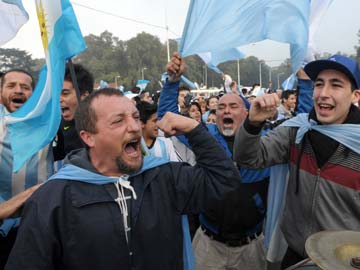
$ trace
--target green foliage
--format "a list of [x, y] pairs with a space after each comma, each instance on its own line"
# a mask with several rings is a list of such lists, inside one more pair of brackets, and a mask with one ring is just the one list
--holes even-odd
[[31, 74], [36, 78], [37, 74], [41, 67], [40, 65], [41, 63], [39, 59], [37, 59], [33, 60], [30, 54], [26, 51], [13, 48], [8, 49], [2, 48], [0, 48], [0, 71], [6, 71], [14, 68], [23, 69], [27, 71]]
[[[153, 92], [160, 89], [159, 81], [167, 63], [167, 44], [160, 41], [158, 37], [142, 32], [135, 37], [125, 41], [120, 40], [107, 30], [98, 36], [91, 34], [84, 38], [88, 47], [86, 51], [75, 58], [74, 62], [81, 63], [92, 72], [97, 83], [103, 79], [115, 87], [115, 80], [118, 85], [125, 85], [126, 89], [131, 89], [142, 76], [151, 83], [146, 88]], [[4, 49], [0, 48], [0, 72], [12, 68], [22, 68], [27, 70], [36, 77], [38, 72], [45, 62], [44, 59], [32, 59], [28, 52], [16, 49]], [[223, 82], [221, 75], [206, 67], [201, 59], [197, 56], [190, 56], [185, 58], [187, 66], [186, 77], [200, 85], [206, 85], [209, 87], [221, 87]], [[267, 62], [262, 62], [261, 69], [262, 87], [269, 87], [269, 81], [272, 81], [272, 89], [278, 88], [278, 78], [280, 84], [292, 73], [291, 69], [290, 60], [287, 59], [277, 67], [270, 67]], [[260, 64], [261, 60], [254, 56], [250, 56], [240, 60], [240, 84], [244, 86], [250, 86], [260, 81]], [[238, 74], [237, 61], [230, 61], [225, 63], [220, 64], [219, 67], [223, 72], [229, 74], [234, 80], [238, 81]], [[355, 55], [350, 55], [360, 63], [360, 30], [358, 32], [359, 46], [355, 46]], [[178, 50], [177, 43], [173, 40], [169, 40], [170, 58], [173, 52]], [[325, 53], [322, 57], [326, 57]]]
[[359, 46], [355, 46], [356, 54], [356, 56], [355, 57], [359, 65], [360, 65], [360, 30], [359, 30], [357, 35], [359, 39], [358, 44], [359, 42]]

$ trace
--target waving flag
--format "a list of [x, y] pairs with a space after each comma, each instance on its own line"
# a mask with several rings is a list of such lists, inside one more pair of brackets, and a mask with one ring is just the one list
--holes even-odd
[[140, 93], [145, 90], [145, 89], [147, 85], [150, 81], [148, 80], [138, 80], [136, 86], [140, 88]]
[[61, 117], [60, 104], [60, 95], [64, 79], [65, 65], [66, 60], [83, 51], [86, 47], [73, 10], [69, 0], [35, 0], [42, 40], [45, 52], [46, 64], [39, 74], [39, 81], [32, 96], [28, 99], [26, 103], [15, 112], [5, 116], [5, 120], [9, 127], [11, 134], [10, 141], [14, 158], [14, 172], [18, 171], [26, 161], [28, 159], [39, 150], [51, 142], [57, 133]]
[[[316, 56], [318, 53], [315, 42], [315, 36], [321, 21], [324, 15], [331, 4], [334, 0], [323, 0], [321, 1], [311, 1], [310, 23], [309, 32], [309, 37], [307, 49], [307, 53], [302, 64], [302, 66], [312, 61], [316, 60]], [[293, 89], [297, 79], [295, 71], [289, 78], [282, 83], [283, 90]]]
[[244, 53], [240, 51], [240, 48], [230, 48], [226, 50], [222, 50], [214, 52], [198, 53], [199, 57], [206, 63], [209, 68], [220, 74], [223, 72], [216, 66], [219, 64], [230, 60], [241, 59], [245, 57]]
[[21, 0], [0, 0], [0, 46], [4, 44], [13, 38], [14, 38], [19, 29], [27, 22], [29, 18], [27, 13], [24, 8]]
[[296, 74], [294, 73], [290, 75], [281, 85], [284, 90], [293, 90], [294, 88], [295, 83], [297, 79]]
[[180, 54], [184, 57], [190, 55], [209, 52], [215, 54], [228, 49], [235, 48], [255, 42], [269, 39], [290, 44], [290, 51], [293, 71], [298, 70], [305, 56], [308, 42], [310, 7], [310, 0], [254, 0], [250, 1], [246, 0], [225, 0], [221, 1], [213, 0], [192, 0], [190, 4], [180, 46]]
[[308, 63], [309, 62], [315, 60], [315, 55], [318, 54], [318, 51], [315, 44], [315, 36], [319, 27], [321, 21], [324, 15], [329, 7], [333, 1], [334, 0], [323, 0], [321, 1], [311, 1], [310, 25], [309, 32], [309, 37], [307, 55], [306, 59]]
[[186, 77], [183, 74], [180, 78], [180, 81], [185, 84], [192, 89], [198, 89], [200, 88], [196, 85], [197, 84], [191, 81]]

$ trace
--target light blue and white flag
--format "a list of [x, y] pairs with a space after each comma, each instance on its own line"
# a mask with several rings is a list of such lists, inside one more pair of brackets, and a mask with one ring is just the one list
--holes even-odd
[[46, 64], [41, 71], [39, 76], [39, 80], [33, 94], [22, 107], [13, 113], [5, 116], [5, 122], [9, 127], [11, 134], [10, 140], [14, 158], [14, 172], [18, 171], [30, 157], [52, 141], [56, 134], [58, 129], [61, 117], [60, 102], [60, 95], [64, 78], [66, 60], [87, 49], [72, 7], [69, 0], [35, 0], [42, 40], [45, 53]]
[[315, 59], [316, 61], [315, 56], [319, 54], [317, 47], [315, 43], [315, 37], [320, 24], [330, 5], [332, 4], [333, 0], [322, 0], [320, 1], [311, 1], [310, 23], [309, 32], [309, 37], [307, 53], [305, 60], [307, 62], [314, 61]]
[[[309, 32], [309, 38], [307, 48], [307, 52], [301, 67], [312, 61], [316, 60], [316, 57], [319, 53], [315, 43], [315, 37], [321, 21], [325, 14], [327, 10], [333, 1], [334, 0], [324, 0], [320, 1], [311, 1], [310, 23]], [[297, 79], [295, 71], [292, 75], [282, 83], [283, 90], [293, 89]]]
[[296, 74], [294, 73], [290, 75], [282, 84], [283, 91], [284, 90], [293, 90], [294, 88], [295, 83], [297, 79]]
[[185, 84], [193, 90], [195, 89], [199, 89], [199, 86], [197, 85], [198, 84], [191, 81], [186, 77], [183, 74], [180, 78], [180, 81]]
[[229, 48], [229, 49], [212, 52], [198, 53], [199, 57], [206, 63], [209, 68], [220, 74], [223, 73], [217, 66], [219, 64], [228, 61], [241, 59], [245, 57], [245, 53], [241, 52], [240, 48]]
[[150, 81], [148, 80], [138, 80], [137, 84], [135, 85], [140, 88], [140, 93], [145, 90], [145, 89], [147, 85]]
[[28, 21], [29, 17], [27, 13], [22, 4], [22, 0], [0, 0], [0, 46], [4, 44], [13, 38], [14, 38], [20, 28]]
[[213, 0], [192, 0], [190, 4], [185, 25], [182, 36], [179, 53], [184, 57], [190, 55], [209, 52], [214, 53], [238, 47], [267, 39], [273, 40], [290, 44], [290, 52], [293, 72], [298, 70], [306, 54], [308, 40], [310, 8], [310, 0], [254, 0], [250, 1], [246, 0], [225, 0], [221, 1]]

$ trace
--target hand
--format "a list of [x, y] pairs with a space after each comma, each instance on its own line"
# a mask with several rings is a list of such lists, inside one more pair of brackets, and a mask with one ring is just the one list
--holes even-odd
[[194, 129], [199, 123], [195, 120], [191, 118], [185, 117], [178, 114], [170, 113], [172, 112], [167, 112], [160, 121], [158, 121], [157, 125], [164, 133], [166, 137], [183, 134], [183, 133], [187, 133]]
[[181, 75], [184, 73], [185, 69], [185, 62], [176, 51], [174, 54], [173, 52], [173, 56], [170, 61], [166, 66], [166, 70], [169, 76], [168, 80], [172, 82], [176, 82], [176, 81], [180, 80]]
[[300, 68], [297, 73], [297, 77], [300, 79], [305, 80], [311, 80], [305, 72], [303, 68]]
[[249, 114], [249, 118], [250, 124], [257, 126], [261, 125], [265, 120], [273, 117], [277, 112], [277, 108], [280, 104], [280, 100], [277, 94], [275, 93], [271, 93], [273, 94], [265, 94], [254, 99], [251, 104]]
[[20, 193], [8, 200], [0, 204], [0, 219], [5, 219], [10, 217], [15, 214], [17, 210], [19, 210], [28, 198], [32, 195], [35, 190], [39, 188], [41, 184], [38, 184]]

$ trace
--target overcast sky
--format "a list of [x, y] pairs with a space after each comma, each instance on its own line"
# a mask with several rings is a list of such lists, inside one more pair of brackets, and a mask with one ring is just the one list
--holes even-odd
[[[163, 43], [166, 39], [165, 25], [169, 25], [169, 38], [180, 38], [186, 17], [188, 7], [190, 0], [176, 0], [174, 1], [164, 0], [77, 0], [70, 3], [72, 3], [80, 25], [83, 35], [93, 34], [98, 35], [103, 31], [107, 30], [122, 40], [128, 40], [143, 31], [158, 36]], [[333, 0], [333, 2], [324, 18], [320, 27], [316, 43], [321, 53], [325, 52], [334, 53], [340, 51], [349, 54], [355, 54], [354, 46], [359, 44], [357, 34], [360, 28], [360, 0]], [[29, 22], [20, 30], [16, 38], [4, 45], [5, 48], [17, 48], [28, 51], [36, 58], [44, 57], [36, 14], [34, 1], [28, 0], [23, 0], [24, 5], [29, 14], [30, 18]], [[265, 42], [243, 48], [247, 56], [253, 55], [266, 61], [268, 65], [275, 66], [281, 63], [275, 60], [282, 61], [289, 57], [289, 49], [288, 45], [272, 42]], [[111, 14], [105, 14], [95, 10], [104, 11]], [[131, 20], [140, 21], [144, 23], [137, 23]], [[119, 17], [125, 17], [132, 20], [123, 19]], [[109, 15], [114, 13], [117, 17]], [[145, 23], [152, 24], [147, 26]]]

